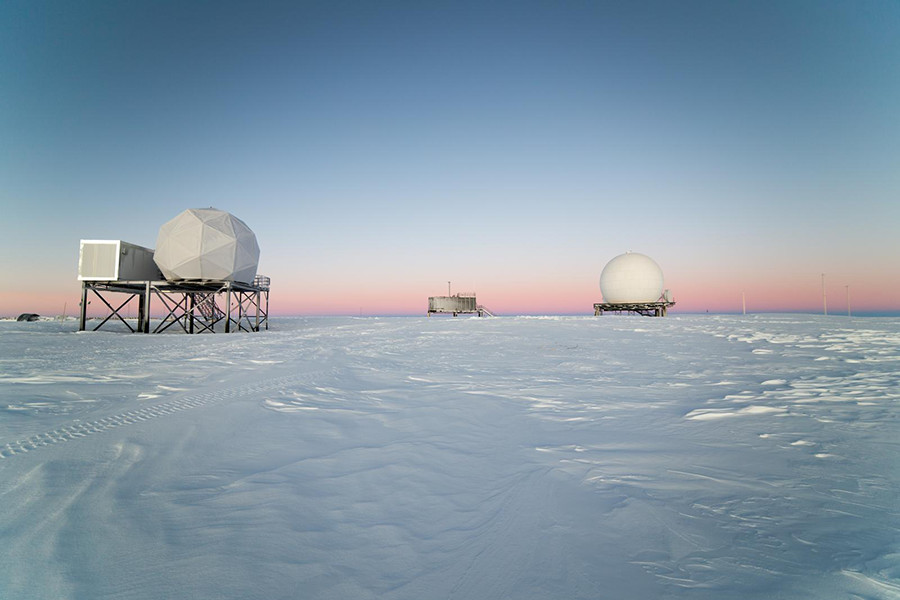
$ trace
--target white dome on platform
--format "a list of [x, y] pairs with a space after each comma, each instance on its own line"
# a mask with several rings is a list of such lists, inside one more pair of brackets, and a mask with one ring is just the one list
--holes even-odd
[[602, 271], [600, 278], [600, 286], [604, 302], [613, 304], [628, 303], [655, 302], [659, 300], [663, 292], [663, 274], [661, 269], [655, 261], [644, 254], [629, 252], [618, 256], [609, 261]]
[[167, 280], [210, 281], [232, 281], [252, 284], [256, 274], [259, 256], [259, 247], [255, 235], [245, 223], [227, 212], [212, 208], [186, 210], [159, 228], [154, 260]]

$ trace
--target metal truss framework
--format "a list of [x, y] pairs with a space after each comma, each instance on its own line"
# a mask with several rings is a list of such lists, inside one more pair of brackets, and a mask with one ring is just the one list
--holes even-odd
[[660, 301], [656, 302], [636, 303], [594, 303], [594, 316], [600, 316], [607, 312], [612, 312], [618, 314], [625, 312], [652, 317], [662, 317], [666, 316], [669, 307], [674, 306], [675, 302], [667, 301]]
[[[228, 333], [241, 331], [256, 332], [268, 328], [269, 296], [269, 277], [258, 276], [252, 285], [228, 281], [198, 282], [142, 281], [83, 281], [79, 331], [86, 331], [88, 298], [92, 292], [110, 311], [91, 331], [97, 331], [109, 322], [119, 320], [133, 333], [161, 333], [174, 326], [189, 334], [222, 331]], [[122, 313], [136, 297], [138, 301], [137, 328], [133, 327]], [[165, 313], [162, 319], [156, 319], [155, 327], [151, 328], [152, 298], [157, 298], [157, 307], [162, 307]], [[114, 294], [117, 301], [125, 294], [124, 302], [113, 302]]]

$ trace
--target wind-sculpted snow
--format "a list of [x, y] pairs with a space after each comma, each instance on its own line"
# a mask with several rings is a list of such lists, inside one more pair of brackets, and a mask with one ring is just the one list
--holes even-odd
[[[128, 425], [180, 411], [241, 397], [251, 397], [273, 389], [277, 389], [322, 375], [314, 373], [305, 375], [282, 377], [272, 380], [263, 380], [215, 391], [185, 396], [170, 401], [155, 403], [91, 421], [78, 420], [45, 433], [34, 435], [28, 438], [5, 443], [0, 449], [0, 458], [6, 458], [23, 452], [105, 431], [114, 428]], [[138, 399], [155, 398], [158, 394], [148, 393], [138, 394]], [[165, 386], [156, 386], [161, 390], [178, 390]], [[46, 402], [40, 406], [47, 406]], [[20, 409], [14, 406], [15, 411]]]
[[752, 317], [407, 319], [272, 319], [272, 330], [258, 334], [187, 336], [73, 332], [67, 323], [0, 323], [0, 598], [259, 598], [514, 599], [641, 598], [900, 598], [898, 399], [900, 395], [900, 324], [893, 320], [785, 315]]

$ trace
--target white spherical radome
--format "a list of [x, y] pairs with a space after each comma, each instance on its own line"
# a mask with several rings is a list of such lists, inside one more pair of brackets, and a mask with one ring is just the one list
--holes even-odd
[[174, 281], [232, 281], [251, 284], [256, 274], [259, 256], [259, 247], [255, 235], [243, 221], [224, 211], [212, 208], [185, 210], [160, 228], [154, 255], [154, 260], [167, 280]]
[[657, 302], [663, 294], [663, 274], [661, 269], [655, 261], [644, 254], [629, 252], [618, 256], [609, 261], [602, 271], [600, 278], [600, 287], [604, 302], [614, 304], [650, 302]]

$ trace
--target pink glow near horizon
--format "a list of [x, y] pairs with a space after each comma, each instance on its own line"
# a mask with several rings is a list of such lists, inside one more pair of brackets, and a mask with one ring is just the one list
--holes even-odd
[[[683, 273], [666, 281], [666, 287], [672, 290], [676, 305], [672, 312], [698, 312], [731, 313], [742, 312], [742, 292], [749, 312], [822, 312], [821, 274], [807, 272], [802, 278], [786, 276], [748, 279], [743, 286], [738, 281], [710, 280], [696, 276], [688, 277]], [[427, 309], [427, 297], [447, 294], [446, 284], [418, 282], [381, 287], [351, 285], [345, 282], [324, 282], [304, 288], [295, 282], [281, 283], [275, 278], [270, 298], [271, 315], [424, 315]], [[454, 284], [451, 292], [468, 291], [477, 293], [478, 301], [497, 314], [591, 314], [593, 303], [602, 301], [599, 287], [593, 278], [576, 282], [555, 282], [554, 286], [535, 282], [506, 283], [498, 281]], [[855, 279], [846, 284], [840, 276], [825, 279], [829, 312], [835, 314], [847, 313], [847, 285], [850, 286], [851, 312], [900, 312], [900, 283], [885, 285], [882, 279], [874, 282]], [[0, 291], [0, 316], [12, 317], [25, 312], [35, 312], [42, 315], [77, 314], [80, 300], [80, 285], [75, 280], [62, 291]], [[91, 296], [89, 314], [100, 314], [105, 308], [97, 298]]]

